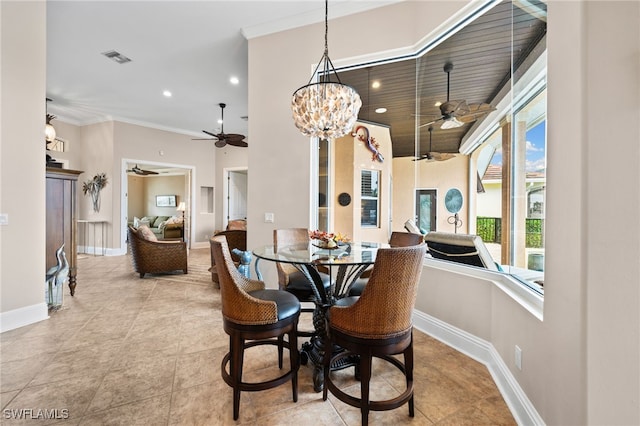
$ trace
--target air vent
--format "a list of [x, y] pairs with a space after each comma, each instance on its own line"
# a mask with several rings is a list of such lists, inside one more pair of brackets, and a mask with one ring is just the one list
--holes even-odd
[[123, 63], [131, 62], [131, 59], [114, 50], [109, 50], [111, 51], [103, 52], [102, 54], [107, 57], [120, 64], [125, 64]]

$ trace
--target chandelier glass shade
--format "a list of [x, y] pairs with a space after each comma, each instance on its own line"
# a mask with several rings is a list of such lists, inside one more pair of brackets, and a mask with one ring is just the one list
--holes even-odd
[[[316, 83], [311, 82], [295, 91], [292, 98], [291, 106], [294, 123], [304, 136], [326, 139], [338, 138], [350, 133], [357, 119], [360, 108], [362, 104], [359, 94], [350, 86], [341, 83], [337, 73], [328, 55], [328, 0], [325, 0], [325, 47], [323, 55], [311, 78], [316, 75], [321, 65], [320, 81]], [[330, 73], [335, 74], [337, 82], [330, 81]]]

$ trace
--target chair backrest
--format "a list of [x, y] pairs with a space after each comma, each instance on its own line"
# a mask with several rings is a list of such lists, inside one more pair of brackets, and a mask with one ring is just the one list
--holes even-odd
[[[225, 236], [228, 244], [228, 247], [231, 252], [231, 256], [234, 262], [240, 262], [240, 257], [232, 252], [233, 249], [238, 249], [242, 251], [247, 251], [247, 230], [227, 230], [216, 233], [215, 236]], [[215, 263], [212, 256], [212, 265], [216, 264]]]
[[412, 233], [408, 232], [401, 232], [393, 231], [388, 242], [391, 247], [406, 247], [411, 246], [418, 245], [424, 242], [424, 236], [421, 234]]
[[309, 242], [309, 234], [308, 229], [304, 228], [287, 228], [285, 229], [274, 229], [273, 236], [273, 240], [274, 248], [277, 252], [278, 247], [282, 247], [294, 245], [299, 244], [305, 244]]
[[212, 252], [217, 266], [221, 292], [222, 312], [224, 318], [238, 324], [252, 325], [271, 324], [277, 322], [277, 308], [275, 302], [257, 299], [247, 293], [265, 288], [264, 282], [246, 278], [237, 270], [231, 258], [226, 238], [222, 236], [215, 236], [210, 239]]
[[440, 232], [429, 232], [425, 237], [425, 241], [428, 247], [428, 253], [435, 258], [484, 268], [495, 271], [499, 270], [496, 264], [481, 238], [477, 235], [459, 234]]
[[[283, 247], [301, 244], [307, 244], [309, 241], [309, 233], [307, 228], [287, 228], [285, 229], [274, 229], [273, 234], [273, 239], [274, 249], [277, 253], [279, 247]], [[277, 262], [276, 265], [278, 276], [279, 285], [280, 289], [285, 289], [289, 282], [288, 275], [297, 271], [297, 269], [292, 265]]]
[[388, 337], [405, 332], [411, 328], [412, 324], [411, 318], [417, 295], [417, 290], [423, 266], [423, 261], [426, 249], [425, 243], [413, 246], [378, 249], [374, 266], [369, 280], [357, 302], [346, 308], [335, 307], [331, 308], [331, 325], [350, 334], [372, 339]]

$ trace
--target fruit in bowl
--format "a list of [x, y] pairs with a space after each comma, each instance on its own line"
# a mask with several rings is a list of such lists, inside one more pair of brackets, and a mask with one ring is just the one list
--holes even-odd
[[309, 231], [309, 239], [318, 241], [314, 245], [321, 248], [332, 249], [336, 248], [340, 245], [349, 241], [349, 239], [344, 235], [339, 233], [335, 234], [317, 230], [315, 231]]

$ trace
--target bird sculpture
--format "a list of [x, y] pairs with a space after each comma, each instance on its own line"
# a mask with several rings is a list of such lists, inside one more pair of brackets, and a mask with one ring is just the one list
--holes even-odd
[[56, 251], [57, 265], [46, 271], [46, 282], [45, 299], [47, 302], [49, 309], [59, 309], [62, 305], [62, 293], [64, 289], [64, 284], [68, 281], [69, 266], [64, 249], [64, 243]]

